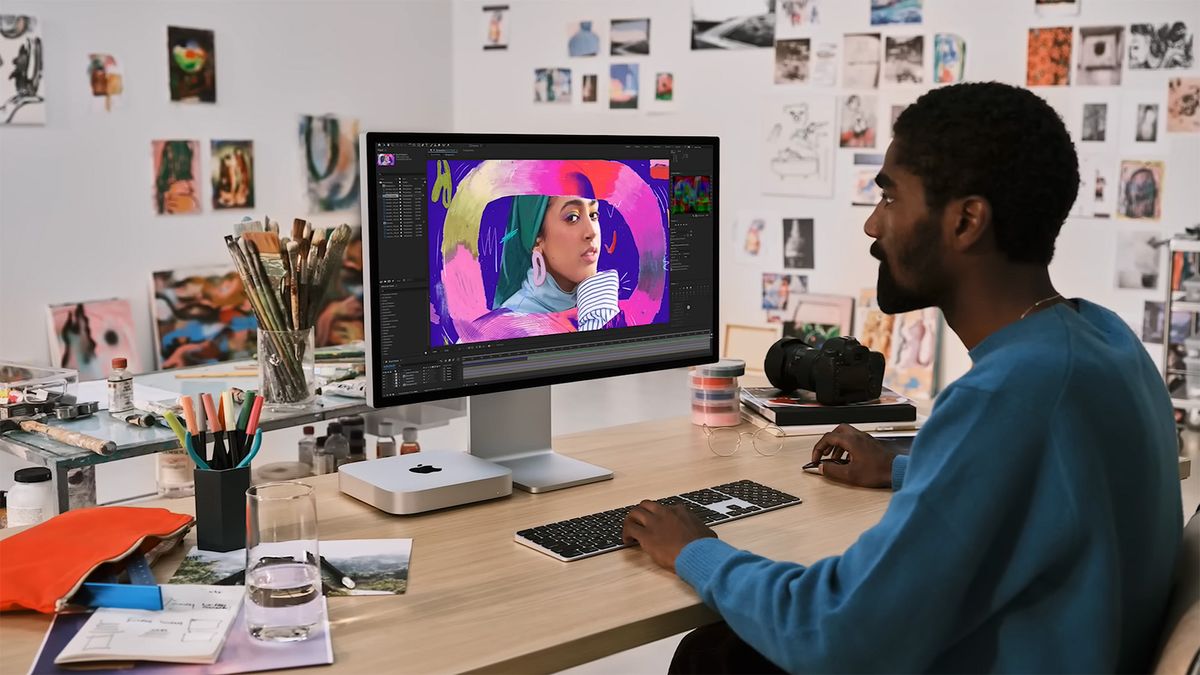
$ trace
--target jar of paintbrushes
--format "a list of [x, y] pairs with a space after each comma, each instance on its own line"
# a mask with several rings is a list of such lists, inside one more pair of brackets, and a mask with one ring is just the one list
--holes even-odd
[[274, 410], [304, 408], [315, 396], [314, 326], [321, 304], [332, 281], [338, 274], [352, 234], [350, 226], [344, 224], [330, 230], [316, 228], [302, 219], [294, 219], [289, 237], [280, 235], [278, 222], [265, 217], [264, 222], [244, 221], [238, 224], [238, 232], [224, 238], [259, 324], [258, 341], [258, 358], [261, 394], [267, 407]]

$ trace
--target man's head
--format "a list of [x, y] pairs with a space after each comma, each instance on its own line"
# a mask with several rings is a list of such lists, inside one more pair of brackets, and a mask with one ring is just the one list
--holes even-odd
[[898, 313], [946, 303], [963, 275], [988, 268], [980, 263], [995, 262], [1046, 267], [1053, 256], [1055, 239], [1075, 199], [1079, 185], [1078, 162], [1072, 142], [1059, 116], [1046, 102], [1027, 90], [997, 83], [967, 83], [931, 90], [902, 112], [894, 126], [893, 139], [876, 180], [884, 195], [864, 226], [867, 234], [875, 239], [870, 253], [879, 260], [878, 301], [883, 312]]

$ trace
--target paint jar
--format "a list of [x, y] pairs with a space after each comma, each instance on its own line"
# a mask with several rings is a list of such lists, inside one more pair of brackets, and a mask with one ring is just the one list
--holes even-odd
[[741, 423], [738, 377], [745, 373], [744, 361], [730, 359], [692, 369], [690, 377], [692, 416], [693, 424], [714, 427], [736, 426]]
[[45, 467], [35, 467], [17, 470], [14, 475], [15, 484], [8, 493], [7, 504], [8, 527], [37, 525], [55, 514], [52, 505], [54, 496], [51, 487], [51, 471]]
[[307, 408], [315, 397], [315, 373], [314, 328], [299, 330], [274, 331], [259, 329], [257, 346], [260, 384], [265, 406], [272, 410], [299, 410]]

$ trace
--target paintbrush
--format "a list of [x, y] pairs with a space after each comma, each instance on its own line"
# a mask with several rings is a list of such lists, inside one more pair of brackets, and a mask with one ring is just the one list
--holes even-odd
[[299, 244], [294, 240], [286, 243], [285, 268], [288, 273], [291, 309], [295, 330], [305, 326], [300, 311], [300, 273]]

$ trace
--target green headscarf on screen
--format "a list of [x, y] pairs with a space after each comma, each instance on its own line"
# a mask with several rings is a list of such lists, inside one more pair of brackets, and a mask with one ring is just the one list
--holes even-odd
[[550, 197], [543, 195], [520, 195], [513, 197], [508, 227], [502, 240], [502, 256], [500, 273], [492, 306], [496, 310], [521, 288], [532, 266], [531, 255], [537, 237], [540, 233], [542, 223]]

